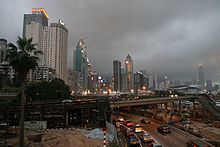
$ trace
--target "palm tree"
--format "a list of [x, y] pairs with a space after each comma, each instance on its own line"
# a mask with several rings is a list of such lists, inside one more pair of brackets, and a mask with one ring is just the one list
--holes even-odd
[[28, 72], [32, 69], [34, 69], [38, 66], [38, 62], [37, 62], [39, 59], [38, 55], [42, 54], [42, 51], [38, 50], [36, 47], [37, 44], [33, 44], [32, 41], [33, 39], [31, 38], [29, 39], [18, 37], [17, 43], [18, 47], [11, 43], [8, 44], [8, 56], [10, 65], [14, 68], [17, 73], [19, 78], [21, 82], [21, 111], [20, 116], [21, 114], [20, 121], [20, 147], [23, 147], [24, 145], [24, 106], [26, 99], [25, 93], [24, 93], [27, 76]]

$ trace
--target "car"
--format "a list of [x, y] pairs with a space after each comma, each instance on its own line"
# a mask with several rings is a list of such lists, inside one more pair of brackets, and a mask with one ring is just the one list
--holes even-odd
[[154, 141], [152, 136], [148, 133], [143, 133], [142, 138], [141, 136], [141, 141], [147, 143], [153, 142]]
[[153, 147], [162, 147], [162, 145], [157, 143], [153, 143]]
[[66, 100], [61, 101], [64, 103], [72, 102], [72, 100], [68, 99]]
[[162, 147], [162, 145], [158, 142], [154, 140], [153, 142], [149, 143], [148, 142], [148, 147]]
[[145, 124], [150, 124], [150, 121], [149, 120], [145, 120], [143, 117], [140, 121], [140, 123]]
[[127, 126], [127, 124], [131, 122], [130, 120], [124, 120], [123, 124]]
[[171, 133], [171, 130], [169, 126], [165, 125], [160, 125], [157, 129], [158, 132], [163, 133]]
[[134, 131], [132, 129], [128, 128], [126, 134], [128, 136], [134, 135]]
[[130, 128], [133, 128], [134, 127], [134, 123], [130, 122], [131, 123], [127, 123], [126, 126]]
[[141, 128], [140, 124], [136, 124], [134, 127], [135, 134], [136, 133], [142, 132], [142, 128]]
[[129, 141], [130, 145], [135, 145], [139, 144], [137, 137], [136, 137], [132, 135], [131, 137], [130, 135]]
[[124, 121], [124, 117], [120, 116], [119, 117], [118, 119], [122, 122]]
[[191, 140], [186, 143], [187, 147], [210, 147], [210, 145], [207, 145], [209, 144], [202, 142], [204, 141], [198, 140]]

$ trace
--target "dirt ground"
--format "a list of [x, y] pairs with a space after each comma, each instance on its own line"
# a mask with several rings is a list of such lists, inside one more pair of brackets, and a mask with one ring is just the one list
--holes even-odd
[[[41, 132], [27, 131], [26, 132], [25, 140], [25, 144], [29, 144], [26, 146], [31, 147], [102, 147], [103, 145], [103, 140], [97, 140], [88, 138], [85, 136], [89, 133], [88, 132], [87, 130], [79, 129], [56, 129], [52, 130], [46, 130]], [[18, 144], [18, 138], [11, 140], [11, 143], [16, 147]], [[38, 141], [41, 140], [41, 142]]]

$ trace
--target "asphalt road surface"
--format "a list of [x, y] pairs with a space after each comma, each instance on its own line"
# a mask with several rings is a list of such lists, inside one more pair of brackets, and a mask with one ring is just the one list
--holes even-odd
[[[178, 133], [180, 132], [176, 132], [173, 130], [171, 130], [171, 133], [167, 134], [162, 134], [157, 131], [157, 127], [161, 125], [159, 124], [163, 124], [161, 123], [156, 121], [150, 120], [150, 124], [141, 124], [142, 129], [150, 133], [159, 143], [163, 145], [163, 147], [186, 147], [186, 142], [192, 139], [188, 136], [184, 134]], [[123, 113], [122, 116], [126, 117], [124, 118], [130, 120], [136, 124], [140, 124], [140, 119], [143, 118], [143, 117], [131, 114], [129, 114]], [[147, 144], [142, 144], [142, 146], [146, 146], [147, 147]]]

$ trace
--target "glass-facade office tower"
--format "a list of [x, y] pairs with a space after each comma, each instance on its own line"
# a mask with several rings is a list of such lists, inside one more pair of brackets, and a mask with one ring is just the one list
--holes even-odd
[[77, 85], [82, 88], [82, 92], [83, 91], [87, 90], [88, 86], [88, 67], [89, 61], [87, 57], [87, 48], [85, 43], [83, 39], [84, 38], [81, 38], [76, 47], [76, 50], [74, 52], [74, 58], [73, 56], [74, 64], [74, 68], [73, 68], [76, 73], [77, 73], [78, 77]]
[[135, 93], [138, 93], [140, 91], [147, 91], [148, 85], [148, 80], [147, 76], [146, 76], [141, 72], [139, 71], [135, 73], [134, 76], [134, 89]]
[[122, 92], [126, 92], [127, 90], [127, 75], [126, 71], [122, 66], [121, 68], [121, 90]]
[[118, 92], [121, 91], [121, 62], [117, 60], [116, 60], [114, 61], [113, 62], [113, 70], [114, 84], [114, 91]]
[[130, 55], [128, 54], [127, 58], [126, 56], [125, 64], [125, 68], [127, 75], [127, 83], [128, 87], [127, 85], [127, 91], [130, 91], [134, 89], [134, 83], [133, 68], [133, 61]]

